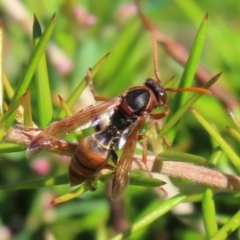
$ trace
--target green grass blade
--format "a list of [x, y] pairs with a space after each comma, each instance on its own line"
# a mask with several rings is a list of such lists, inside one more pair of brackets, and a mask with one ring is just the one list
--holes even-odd
[[206, 165], [207, 161], [206, 159], [200, 156], [195, 155], [181, 152], [165, 151], [157, 155], [157, 159], [161, 160], [162, 161], [176, 161], [187, 162], [194, 163], [200, 165]]
[[[60, 102], [60, 103], [67, 117], [69, 117], [73, 115], [72, 111], [71, 110], [67, 104], [60, 95], [59, 97], [58, 95]], [[74, 134], [76, 137], [78, 141], [79, 142], [80, 142], [84, 135], [82, 131], [80, 130], [78, 130], [74, 132]]]
[[72, 111], [71, 110], [67, 104], [64, 100], [60, 95], [58, 95], [62, 109], [63, 109], [67, 117], [69, 117], [73, 115]]
[[[71, 108], [75, 103], [81, 94], [88, 84], [87, 79], [85, 76], [84, 78], [75, 89], [66, 102], [69, 108]], [[99, 61], [92, 69], [91, 72], [92, 79], [95, 76], [107, 59], [109, 55], [109, 53], [108, 53], [101, 59]], [[61, 119], [65, 117], [66, 115], [64, 111], [65, 110], [61, 110], [57, 117], [57, 119]]]
[[237, 112], [238, 114], [238, 109], [236, 108], [236, 113], [234, 113], [235, 111], [232, 109], [228, 109], [228, 112], [234, 123], [236, 127], [240, 130], [240, 123], [236, 116], [235, 115]]
[[235, 167], [236, 167], [237, 170], [240, 171], [240, 159], [239, 157], [228, 144], [217, 132], [209, 123], [208, 121], [204, 119], [201, 115], [194, 110], [192, 109], [191, 111], [195, 117], [199, 122], [211, 136], [219, 145]]
[[[161, 130], [158, 137], [160, 139], [168, 133], [172, 128], [180, 119], [183, 115], [193, 104], [195, 102], [199, 99], [202, 94], [203, 93], [194, 93], [192, 97], [185, 102], [185, 104], [181, 106], [181, 108], [176, 111], [174, 115], [170, 118], [168, 120]], [[216, 82], [221, 75], [221, 73], [215, 76], [202, 87], [207, 88], [208, 88]]]
[[6, 76], [5, 74], [3, 77], [3, 82], [4, 88], [6, 92], [9, 99], [11, 99], [13, 97], [14, 93], [14, 91], [11, 85]]
[[0, 146], [0, 153], [9, 153], [22, 151], [26, 150], [26, 147], [11, 143], [1, 143]]
[[30, 92], [28, 91], [23, 95], [22, 99], [22, 103], [24, 111], [24, 113], [23, 124], [28, 127], [33, 127], [32, 114], [31, 102], [30, 97]]
[[[202, 52], [203, 46], [205, 40], [206, 30], [207, 32], [208, 15], [206, 15], [201, 24], [196, 37], [191, 51], [187, 62], [182, 76], [179, 84], [179, 88], [183, 87], [187, 87], [191, 86], [194, 79], [194, 77], [199, 61]], [[176, 93], [173, 101], [167, 121], [172, 118], [172, 117], [180, 107], [181, 106], [185, 103], [188, 96], [188, 93]], [[177, 125], [176, 125], [169, 131], [168, 136], [169, 140], [172, 142], [174, 138], [176, 133], [176, 129]]]
[[[137, 174], [131, 173], [130, 180], [130, 185], [140, 186], [151, 187], [158, 187], [164, 184], [164, 182], [158, 179], [154, 178], [141, 176]], [[57, 198], [52, 201], [52, 204], [57, 204], [65, 202], [77, 197], [87, 191], [91, 190], [92, 185], [89, 185], [89, 182], [85, 182], [79, 186], [68, 193], [61, 196]], [[94, 187], [95, 185], [96, 189], [100, 181], [105, 181], [110, 178], [112, 178], [112, 174], [108, 174], [104, 176], [103, 176], [97, 181], [94, 182]]]
[[239, 228], [240, 224], [240, 209], [231, 219], [228, 223], [223, 226], [211, 239], [212, 240], [222, 240], [227, 239], [228, 236], [238, 228]]
[[[55, 13], [49, 24], [45, 30], [34, 51], [25, 70], [24, 71], [22, 76], [19, 81], [18, 86], [12, 99], [10, 106], [14, 104], [17, 99], [23, 95], [26, 91], [32, 78], [41, 57], [45, 49], [49, 39], [51, 36], [54, 27], [55, 17]], [[14, 114], [15, 116], [14, 112], [7, 120], [6, 122], [6, 126], [9, 127], [11, 126], [14, 120]]]
[[[99, 80], [96, 84], [102, 88], [104, 87], [104, 92], [108, 92], [111, 97], [114, 97], [123, 91], [129, 88], [130, 83], [135, 81], [134, 79], [141, 71], [139, 64], [145, 56], [149, 55], [149, 51], [142, 51], [142, 46], [147, 48], [145, 40], [142, 38], [142, 30], [141, 25], [138, 19], [134, 18], [129, 21], [128, 27], [123, 29], [116, 39], [114, 44], [111, 48], [112, 55], [111, 57], [111, 61], [108, 61], [107, 68], [104, 67], [105, 71], [99, 72]], [[140, 73], [142, 79], [143, 75], [144, 76], [143, 81], [146, 76]], [[106, 79], [110, 79], [107, 83]], [[139, 54], [140, 50], [142, 54]], [[105, 89], [109, 89], [107, 91]], [[135, 40], [138, 39], [138, 41]]]
[[183, 201], [187, 203], [188, 202], [192, 202], [192, 203], [196, 202], [200, 202], [202, 200], [203, 196], [203, 194], [201, 193], [195, 193], [197, 194], [192, 194], [186, 197], [185, 201]]
[[159, 207], [145, 216], [143, 217], [138, 221], [133, 224], [132, 225], [129, 229], [118, 235], [111, 239], [113, 240], [117, 240], [124, 239], [143, 228], [147, 226], [167, 212], [171, 210], [180, 203], [184, 201], [187, 195], [181, 194], [178, 195], [173, 197], [161, 203], [159, 203]]
[[0, 115], [2, 115], [4, 110], [4, 86], [3, 82], [4, 77], [3, 62], [3, 32], [2, 23], [0, 23]]
[[0, 190], [9, 191], [23, 189], [33, 189], [41, 187], [53, 186], [57, 185], [68, 184], [69, 182], [68, 178], [68, 174], [64, 174], [53, 177], [48, 177], [30, 180], [7, 185], [0, 187]]
[[207, 189], [204, 194], [202, 203], [203, 217], [205, 229], [207, 237], [207, 239], [209, 239], [217, 233], [218, 229], [216, 221], [216, 217], [215, 206], [213, 199], [213, 194], [211, 189]]
[[[65, 202], [77, 197], [82, 194], [85, 193], [85, 192], [90, 190], [90, 186], [89, 183], [84, 183], [82, 184], [68, 193], [63, 195], [59, 197], [54, 199], [51, 203], [55, 205], [58, 204]], [[95, 181], [94, 184], [95, 182], [94, 186], [96, 186], [97, 188], [97, 186], [100, 181]]]
[[4, 127], [6, 127], [6, 122], [12, 115], [15, 119], [16, 113], [17, 115], [17, 110], [22, 102], [22, 100], [23, 96], [20, 96], [20, 98], [12, 104], [4, 114], [0, 120], [0, 124], [4, 124]]
[[165, 182], [159, 179], [151, 177], [143, 176], [142, 176], [135, 174], [131, 173], [129, 185], [139, 186], [150, 187], [159, 187], [165, 184]]
[[227, 126], [227, 129], [233, 138], [234, 137], [239, 143], [240, 141], [240, 133], [236, 130], [232, 128]]
[[219, 146], [215, 148], [212, 153], [209, 160], [209, 165], [211, 166], [215, 166], [219, 160], [223, 152], [221, 148]]
[[[43, 52], [42, 56], [38, 64], [35, 75], [34, 82], [36, 84], [37, 96], [37, 105], [38, 119], [38, 123], [39, 127], [46, 127], [50, 123], [53, 118], [53, 109], [51, 97], [51, 93], [49, 83], [48, 73], [46, 59], [45, 53]], [[33, 32], [33, 37], [35, 48], [37, 45], [42, 36], [42, 33], [40, 25], [36, 17], [34, 17]]]

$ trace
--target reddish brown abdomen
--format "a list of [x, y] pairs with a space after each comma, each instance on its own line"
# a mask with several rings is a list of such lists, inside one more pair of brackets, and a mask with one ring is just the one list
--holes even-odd
[[69, 168], [69, 178], [71, 186], [77, 185], [87, 180], [91, 180], [99, 171], [103, 169], [107, 161], [110, 146], [112, 141], [112, 137], [114, 134], [114, 132], [107, 129], [105, 131], [99, 132], [83, 139], [79, 144], [71, 161]]

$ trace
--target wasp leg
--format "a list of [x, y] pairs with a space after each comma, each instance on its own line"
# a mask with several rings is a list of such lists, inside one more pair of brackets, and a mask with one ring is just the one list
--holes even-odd
[[103, 168], [105, 169], [112, 170], [114, 171], [116, 168], [116, 167], [110, 164], [106, 163]]
[[89, 186], [90, 191], [95, 191], [97, 188], [95, 179], [90, 179], [86, 180], [86, 182]]
[[162, 113], [156, 113], [150, 114], [150, 117], [156, 120], [159, 120], [169, 115], [170, 111], [168, 107], [164, 105], [165, 111]]
[[108, 101], [111, 99], [106, 97], [101, 96], [97, 96], [94, 89], [93, 82], [91, 75], [90, 69], [87, 70], [87, 75], [86, 75], [89, 87], [90, 87], [90, 90], [96, 102], [97, 101]]
[[142, 157], [142, 161], [149, 176], [149, 177], [153, 177], [152, 173], [151, 172], [146, 163], [147, 163], [147, 140], [146, 136], [142, 135], [139, 135], [138, 140], [143, 140], [143, 146]]
[[[151, 171], [150, 170], [147, 165], [147, 140], [146, 136], [142, 135], [139, 135], [139, 140], [143, 139], [143, 146], [142, 161], [149, 176], [149, 177], [154, 178], [154, 177]], [[163, 197], [166, 198], [168, 195], [167, 191], [162, 187], [158, 187], [159, 191], [161, 192]]]

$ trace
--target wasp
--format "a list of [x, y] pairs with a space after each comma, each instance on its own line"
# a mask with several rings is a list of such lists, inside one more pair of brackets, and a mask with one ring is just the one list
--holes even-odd
[[[190, 91], [195, 92], [209, 93], [208, 90], [201, 88], [180, 88], [176, 89], [170, 88], [164, 88], [161, 83], [157, 67], [157, 44], [155, 38], [152, 37], [153, 44], [155, 75], [157, 79], [147, 78], [142, 86], [136, 86], [129, 89], [115, 98], [106, 100], [102, 104], [95, 106], [90, 106], [72, 116], [53, 123], [47, 127], [33, 139], [28, 147], [30, 154], [49, 149], [57, 148], [61, 148], [60, 137], [78, 129], [83, 129], [93, 125], [96, 131], [95, 133], [82, 139], [76, 148], [69, 166], [69, 179], [71, 187], [87, 181], [91, 183], [102, 169], [112, 167], [107, 163], [110, 157], [116, 165], [114, 173], [112, 188], [112, 199], [116, 199], [120, 197], [123, 191], [127, 186], [129, 182], [129, 177], [135, 148], [137, 141], [142, 138], [139, 134], [142, 125], [149, 119], [159, 120], [170, 113], [166, 106], [168, 100], [167, 91], [176, 92]], [[90, 72], [88, 70], [87, 77], [90, 88], [96, 101], [102, 98], [95, 95]], [[100, 126], [102, 118], [107, 112], [109, 115], [109, 122], [102, 130]], [[160, 113], [153, 113], [154, 109], [161, 106], [165, 107], [165, 111]], [[122, 149], [122, 153], [119, 158], [115, 152], [116, 149]]]

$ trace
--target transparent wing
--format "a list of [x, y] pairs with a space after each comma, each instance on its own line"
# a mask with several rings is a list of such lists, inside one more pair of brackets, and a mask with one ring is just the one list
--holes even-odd
[[86, 128], [91, 126], [91, 122], [94, 121], [92, 125], [96, 125], [98, 123], [96, 118], [106, 113], [111, 111], [120, 104], [122, 98], [120, 96], [115, 98], [101, 104], [97, 106], [92, 107], [88, 107], [79, 112], [72, 116], [59, 121], [53, 123], [47, 127], [32, 140], [28, 147], [28, 158], [35, 154], [39, 152], [50, 148], [54, 148], [54, 145], [59, 142], [59, 138], [69, 134], [75, 130], [80, 129]]
[[116, 171], [114, 175], [112, 189], [112, 193], [111, 198], [114, 200], [118, 199], [122, 194], [122, 193], [128, 185], [130, 172], [133, 159], [134, 152], [138, 138], [140, 128], [145, 121], [146, 121], [146, 117], [142, 116], [137, 120], [136, 124], [133, 128], [124, 146], [122, 155], [118, 161]]

